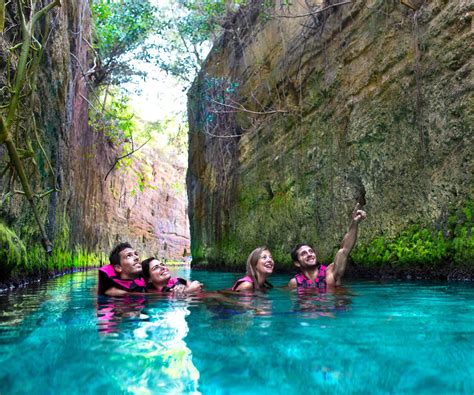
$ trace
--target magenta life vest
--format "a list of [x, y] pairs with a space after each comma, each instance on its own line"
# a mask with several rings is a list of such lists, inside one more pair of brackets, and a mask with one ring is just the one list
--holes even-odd
[[244, 282], [249, 282], [252, 284], [253, 288], [255, 288], [254, 283], [251, 277], [247, 275], [245, 277], [238, 279], [235, 283], [232, 288], [233, 291], [236, 291], [239, 285]]
[[312, 280], [308, 278], [302, 273], [296, 274], [294, 278], [296, 279], [298, 289], [299, 288], [316, 288], [323, 289], [327, 287], [326, 280], [326, 272], [327, 268], [324, 264], [319, 267], [318, 275], [316, 279], [312, 281]]
[[146, 292], [146, 287], [145, 280], [142, 278], [131, 280], [124, 280], [119, 277], [113, 266], [110, 264], [99, 268], [99, 279], [98, 294], [104, 294], [110, 287], [116, 287], [123, 290], [131, 292]]

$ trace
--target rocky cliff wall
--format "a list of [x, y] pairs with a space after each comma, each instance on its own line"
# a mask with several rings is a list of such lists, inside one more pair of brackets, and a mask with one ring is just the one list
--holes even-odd
[[[105, 176], [121, 152], [107, 137], [96, 131], [89, 125], [88, 98], [92, 91], [84, 75], [94, 63], [89, 45], [92, 41], [89, 2], [84, 0], [62, 2], [62, 6], [53, 10], [41, 21], [37, 35], [43, 30], [49, 32], [34, 91], [25, 95], [20, 103], [21, 121], [12, 132], [18, 148], [28, 149], [28, 141], [34, 152], [32, 159], [24, 161], [33, 189], [38, 194], [55, 186], [60, 190], [37, 200], [40, 216], [54, 247], [53, 258], [46, 262], [40, 246], [40, 236], [27, 200], [15, 191], [22, 188], [9, 171], [1, 174], [0, 185], [2, 191], [0, 213], [0, 280], [37, 272], [43, 269], [60, 271], [70, 267], [71, 252], [108, 252], [117, 241], [131, 241], [143, 255], [153, 254], [171, 259], [178, 259], [189, 252], [189, 234], [186, 212], [186, 195], [184, 189], [184, 167], [177, 159], [158, 150], [149, 149], [129, 167], [118, 166], [104, 181]], [[6, 92], [9, 76], [14, 75], [18, 61], [8, 49], [18, 41], [16, 5], [11, 1], [7, 4], [5, 30], [0, 39], [1, 97], [4, 102], [8, 99]], [[9, 160], [7, 151], [0, 145], [0, 161], [3, 169]], [[32, 119], [37, 126], [38, 139], [33, 133]], [[98, 261], [85, 261], [84, 265], [98, 265]]]
[[[262, 8], [255, 2], [228, 21], [227, 30], [213, 49], [189, 96], [190, 148], [187, 180], [193, 261], [222, 265], [243, 265], [247, 254], [258, 245], [268, 244], [280, 265], [290, 265], [288, 252], [293, 244], [302, 241], [315, 243], [321, 261], [330, 260], [347, 228], [349, 214], [356, 201], [365, 199], [369, 218], [362, 226], [358, 247], [352, 256], [359, 262], [396, 264], [401, 261], [442, 261], [447, 257], [460, 263], [474, 260], [472, 204], [474, 194], [473, 127], [473, 3], [469, 1], [356, 1], [337, 6], [330, 5], [343, 2], [318, 1]], [[445, 244], [457, 236], [459, 246]]]

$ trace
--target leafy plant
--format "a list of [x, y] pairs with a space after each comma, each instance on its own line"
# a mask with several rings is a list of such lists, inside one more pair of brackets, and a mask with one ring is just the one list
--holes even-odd
[[134, 67], [132, 60], [149, 61], [151, 45], [147, 40], [156, 30], [157, 22], [156, 7], [152, 6], [149, 0], [95, 0], [91, 5], [95, 34], [94, 46], [97, 55], [93, 78], [95, 86], [113, 84], [117, 85], [128, 81], [135, 76], [144, 76], [143, 72]]
[[414, 226], [402, 232], [394, 238], [387, 239], [383, 236], [376, 237], [367, 244], [358, 244], [352, 254], [353, 261], [370, 266], [378, 266], [388, 264], [394, 266], [407, 266], [415, 264], [422, 265], [429, 265], [445, 263], [453, 263], [459, 265], [472, 265], [474, 261], [474, 225], [472, 213], [473, 201], [467, 201], [461, 208], [452, 208], [445, 224], [442, 224], [445, 229], [436, 231], [418, 226]]

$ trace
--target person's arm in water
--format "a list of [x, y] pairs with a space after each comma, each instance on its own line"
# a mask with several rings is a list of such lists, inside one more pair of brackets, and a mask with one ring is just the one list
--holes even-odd
[[243, 282], [239, 284], [235, 291], [242, 292], [252, 292], [254, 289], [253, 284], [247, 281], [243, 281]]
[[172, 292], [175, 296], [181, 295], [195, 293], [201, 292], [202, 290], [203, 284], [198, 281], [191, 281], [187, 280], [185, 284], [179, 284], [173, 287]]
[[103, 293], [108, 296], [123, 296], [127, 294], [128, 294], [128, 292], [124, 290], [114, 287], [110, 287]]
[[361, 209], [362, 207], [358, 202], [352, 213], [352, 219], [349, 228], [342, 241], [341, 247], [336, 254], [334, 262], [328, 267], [327, 278], [328, 285], [334, 285], [339, 286], [342, 277], [345, 271], [348, 257], [356, 242], [359, 223], [366, 218], [366, 212]]
[[192, 293], [201, 292], [203, 287], [203, 284], [200, 282], [196, 280], [194, 281], [190, 281], [188, 280], [186, 285], [185, 292], [188, 293]]

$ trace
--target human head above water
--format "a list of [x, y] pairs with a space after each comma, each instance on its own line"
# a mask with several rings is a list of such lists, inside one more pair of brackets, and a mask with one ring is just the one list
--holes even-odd
[[303, 247], [308, 247], [312, 249], [315, 254], [315, 251], [311, 244], [305, 243], [299, 243], [293, 247], [290, 253], [292, 260], [294, 264], [301, 263], [300, 261], [299, 250]]
[[145, 280], [148, 285], [152, 283], [159, 283], [163, 282], [165, 284], [169, 280], [171, 276], [169, 271], [165, 265], [156, 257], [150, 257], [141, 262], [143, 276]]
[[142, 271], [140, 263], [138, 254], [137, 253], [130, 244], [126, 242], [118, 244], [112, 251], [109, 256], [109, 260], [114, 269], [118, 274], [121, 279], [134, 279], [141, 276]]
[[115, 246], [113, 250], [111, 252], [109, 256], [109, 260], [110, 264], [114, 266], [116, 265], [120, 265], [120, 252], [128, 248], [134, 248], [128, 242], [124, 242]]
[[[259, 288], [258, 283], [258, 273], [263, 274], [270, 275], [273, 271], [274, 264], [272, 259], [270, 250], [265, 246], [261, 246], [252, 251], [248, 257], [246, 265], [246, 271], [247, 275], [251, 277], [256, 287]], [[265, 261], [271, 262], [272, 263], [265, 268]], [[259, 259], [261, 264], [259, 266]], [[268, 282], [268, 286], [271, 286]]]

